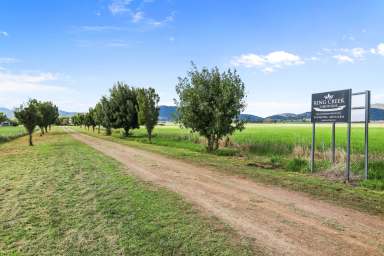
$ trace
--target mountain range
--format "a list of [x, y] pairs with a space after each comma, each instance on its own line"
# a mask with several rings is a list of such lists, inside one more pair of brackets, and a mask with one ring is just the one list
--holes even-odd
[[[14, 118], [14, 114], [13, 110], [7, 109], [9, 108], [0, 107], [0, 112], [4, 113], [8, 118]], [[70, 117], [76, 114], [78, 112], [69, 112], [61, 110], [59, 110], [59, 115], [62, 117]]]
[[[267, 122], [292, 122], [307, 121], [310, 119], [311, 113], [309, 112], [305, 112], [300, 114], [288, 113], [277, 114], [263, 118], [263, 117], [258, 116], [250, 114], [241, 114], [240, 119], [250, 123]], [[174, 121], [177, 115], [177, 111], [175, 106], [164, 106], [160, 106], [159, 121]], [[384, 104], [372, 104], [370, 113], [372, 121], [384, 121]], [[0, 112], [5, 113], [7, 117], [12, 118], [15, 116], [12, 110], [6, 108], [0, 107]], [[70, 112], [59, 110], [60, 116], [65, 117], [70, 117], [76, 114], [78, 112]]]
[[[267, 122], [294, 122], [309, 121], [311, 117], [311, 112], [305, 112], [299, 114], [289, 113], [285, 113], [273, 115], [264, 118], [262, 117], [250, 114], [241, 114], [240, 119], [250, 123]], [[177, 115], [176, 106], [160, 106], [160, 110], [159, 119], [161, 121], [173, 121]], [[384, 121], [384, 104], [372, 104], [370, 112], [370, 117], [371, 121]]]

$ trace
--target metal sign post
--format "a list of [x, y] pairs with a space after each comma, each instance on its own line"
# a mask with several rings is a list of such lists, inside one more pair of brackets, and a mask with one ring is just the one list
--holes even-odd
[[332, 164], [335, 165], [336, 163], [336, 147], [335, 136], [336, 124], [334, 121], [332, 124]]
[[[351, 89], [346, 90], [334, 91], [322, 93], [312, 94], [311, 111], [311, 121], [313, 125], [312, 132], [311, 160], [311, 170], [313, 173], [315, 166], [314, 162], [315, 160], [315, 133], [316, 123], [332, 123], [332, 162], [335, 163], [336, 161], [335, 129], [336, 123], [350, 123], [351, 117]], [[347, 170], [349, 175], [349, 157], [347, 158]], [[350, 153], [350, 142], [348, 147], [347, 145], [347, 151], [348, 157]], [[350, 138], [350, 129], [348, 129], [348, 138]]]
[[311, 167], [311, 172], [315, 171], [314, 170], [315, 154], [315, 131], [316, 125], [314, 121], [312, 124], [312, 136], [311, 153], [311, 163], [310, 161], [311, 166], [310, 169]]
[[371, 95], [370, 91], [366, 91], [365, 98], [365, 147], [364, 151], [365, 155], [364, 168], [365, 168], [364, 177], [366, 179], [368, 179], [368, 169], [369, 165], [368, 150], [368, 139], [369, 127], [370, 115]]
[[351, 146], [351, 109], [352, 95], [352, 91], [350, 88], [348, 97], [349, 97], [348, 117], [347, 134], [347, 140], [346, 159], [346, 167], [345, 176], [345, 180], [348, 181], [350, 180], [350, 164]]
[[[368, 166], [369, 162], [368, 153], [368, 144], [370, 101], [371, 96], [370, 91], [361, 92], [352, 94], [352, 90], [348, 88], [348, 90], [334, 91], [322, 93], [312, 94], [311, 112], [312, 132], [311, 159], [311, 170], [313, 173], [315, 166], [315, 147], [316, 123], [332, 123], [332, 163], [336, 164], [336, 145], [335, 141], [336, 133], [335, 129], [336, 127], [336, 123], [347, 123], [347, 134], [346, 157], [345, 180], [350, 181], [351, 163], [351, 134], [352, 114], [352, 110], [365, 110], [364, 117], [365, 130], [364, 147], [364, 178], [368, 179]], [[357, 95], [365, 95], [365, 106], [352, 107], [352, 97]]]

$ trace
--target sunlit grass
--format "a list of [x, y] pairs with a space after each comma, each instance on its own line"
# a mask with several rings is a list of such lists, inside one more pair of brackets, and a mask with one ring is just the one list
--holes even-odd
[[34, 147], [28, 147], [26, 136], [0, 145], [0, 255], [252, 255], [245, 240], [243, 245], [229, 228], [216, 220], [201, 215], [189, 204], [183, 201], [177, 194], [143, 183], [128, 175], [120, 164], [89, 147], [73, 139], [66, 133], [52, 132], [41, 137], [37, 135]]

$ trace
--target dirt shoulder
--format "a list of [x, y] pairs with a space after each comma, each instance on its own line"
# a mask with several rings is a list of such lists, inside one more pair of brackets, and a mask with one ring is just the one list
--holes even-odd
[[264, 248], [266, 252], [275, 255], [384, 255], [384, 221], [382, 217], [368, 215], [357, 211], [340, 207], [321, 201], [315, 200], [303, 194], [271, 186], [261, 185], [245, 178], [213, 171], [209, 168], [199, 167], [183, 161], [169, 158], [165, 156], [74, 132], [72, 136], [80, 141], [117, 160], [126, 166], [129, 172], [142, 179], [167, 188], [180, 194], [207, 214], [215, 216], [231, 226], [242, 235], [252, 238], [256, 246]]

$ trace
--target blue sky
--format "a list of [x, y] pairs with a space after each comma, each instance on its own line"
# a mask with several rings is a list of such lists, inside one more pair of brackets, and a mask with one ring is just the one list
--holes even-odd
[[15, 107], [32, 97], [44, 100], [53, 100], [62, 109], [70, 111], [85, 111], [97, 102], [117, 80], [122, 80], [133, 86], [152, 86], [158, 90], [162, 104], [172, 105], [178, 76], [185, 76], [192, 60], [200, 67], [236, 68], [246, 85], [248, 106], [245, 112], [263, 116], [285, 112], [303, 112], [309, 109], [311, 93], [332, 90], [351, 88], [355, 91], [372, 89], [373, 102], [384, 102], [384, 0], [355, 1], [351, 0], [301, 0], [229, 1], [222, 0], [190, 1], [178, 0], [54, 0], [48, 1], [0, 0], [0, 106]]

